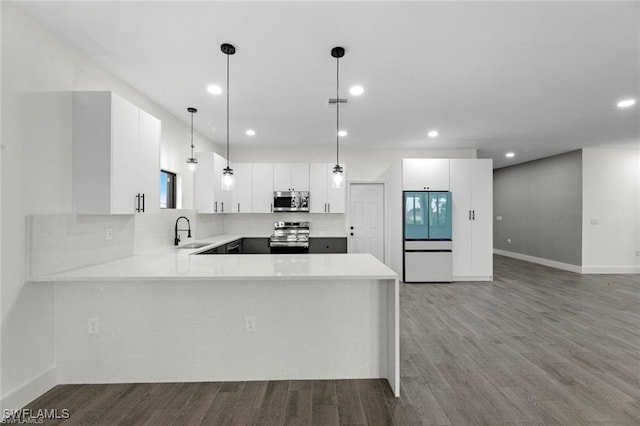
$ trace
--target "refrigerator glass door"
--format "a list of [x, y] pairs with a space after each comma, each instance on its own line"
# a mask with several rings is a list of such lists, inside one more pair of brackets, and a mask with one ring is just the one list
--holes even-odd
[[427, 192], [404, 192], [404, 208], [405, 220], [404, 239], [428, 239], [429, 235], [427, 221], [428, 216], [427, 207]]
[[429, 239], [436, 240], [451, 240], [452, 236], [452, 213], [451, 192], [428, 192], [428, 215]]

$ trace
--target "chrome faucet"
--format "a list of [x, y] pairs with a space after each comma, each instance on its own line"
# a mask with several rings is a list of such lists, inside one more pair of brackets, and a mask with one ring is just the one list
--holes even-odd
[[[175, 224], [175, 228], [174, 245], [178, 247], [180, 240], [179, 234], [178, 236], [178, 231], [188, 231], [187, 238], [191, 238], [191, 232], [190, 223], [188, 218], [184, 216], [179, 216], [181, 217], [178, 217]], [[178, 229], [178, 224], [180, 220], [181, 219], [186, 219], [188, 228], [186, 229]]]

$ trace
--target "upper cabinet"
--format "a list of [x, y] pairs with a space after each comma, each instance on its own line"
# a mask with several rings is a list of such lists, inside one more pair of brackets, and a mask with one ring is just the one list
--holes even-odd
[[[226, 166], [226, 160], [218, 154], [210, 152], [195, 153], [198, 160], [198, 164], [194, 173], [194, 202], [196, 210], [200, 213], [222, 213], [233, 212], [232, 201], [232, 191], [222, 190], [222, 176], [223, 170]], [[234, 171], [234, 178], [236, 175], [236, 171]]]
[[74, 92], [72, 96], [73, 107], [72, 140], [72, 206], [74, 213], [85, 214], [112, 214], [157, 213], [160, 209], [160, 182], [159, 184], [161, 121], [115, 94], [111, 92]]
[[274, 180], [274, 167], [272, 163], [252, 163], [252, 212], [257, 213], [271, 213], [273, 210], [273, 194], [274, 188], [273, 184]]
[[253, 181], [252, 176], [252, 163], [234, 163], [232, 167], [234, 171], [234, 187], [231, 196], [231, 204], [229, 212], [238, 213], [248, 213], [252, 212], [252, 185]]
[[273, 191], [287, 191], [291, 190], [302, 191], [309, 191], [310, 180], [309, 175], [309, 163], [275, 163], [273, 166]]
[[403, 159], [403, 168], [402, 172], [403, 178], [403, 190], [418, 190], [447, 191], [450, 189], [449, 175], [450, 159]]
[[[345, 213], [346, 200], [346, 191], [344, 186], [336, 189], [332, 187], [333, 169], [333, 164], [321, 163], [312, 163], [309, 168], [310, 182], [310, 213]], [[346, 168], [343, 164], [344, 171], [346, 174]]]

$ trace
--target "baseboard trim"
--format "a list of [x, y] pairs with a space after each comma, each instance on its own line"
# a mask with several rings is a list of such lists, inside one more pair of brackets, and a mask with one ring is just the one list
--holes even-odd
[[489, 282], [493, 281], [493, 277], [491, 276], [453, 276], [452, 278], [452, 282], [459, 282], [480, 281], [485, 281]]
[[640, 274], [640, 266], [614, 266], [616, 267], [608, 266], [583, 266], [582, 270], [584, 274]]
[[0, 404], [4, 414], [4, 410], [20, 409], [52, 388], [57, 385], [57, 372], [55, 367], [53, 367], [39, 375], [20, 387], [9, 392], [7, 395], [3, 396]]
[[581, 266], [569, 264], [548, 259], [536, 257], [508, 251], [498, 249], [494, 249], [494, 254], [500, 255], [513, 258], [547, 266], [568, 271], [583, 274], [583, 269]]

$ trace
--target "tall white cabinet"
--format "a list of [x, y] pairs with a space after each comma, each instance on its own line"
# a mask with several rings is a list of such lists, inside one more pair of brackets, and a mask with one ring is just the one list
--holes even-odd
[[454, 281], [469, 281], [492, 280], [493, 274], [493, 223], [492, 219], [493, 211], [493, 188], [492, 159], [450, 159], [450, 189], [452, 193], [453, 215], [453, 240], [452, 273]]
[[74, 92], [72, 96], [73, 110], [72, 139], [72, 208], [75, 213], [84, 214], [112, 214], [157, 213], [160, 209], [160, 186], [159, 182], [161, 121], [112, 92], [95, 92]]

